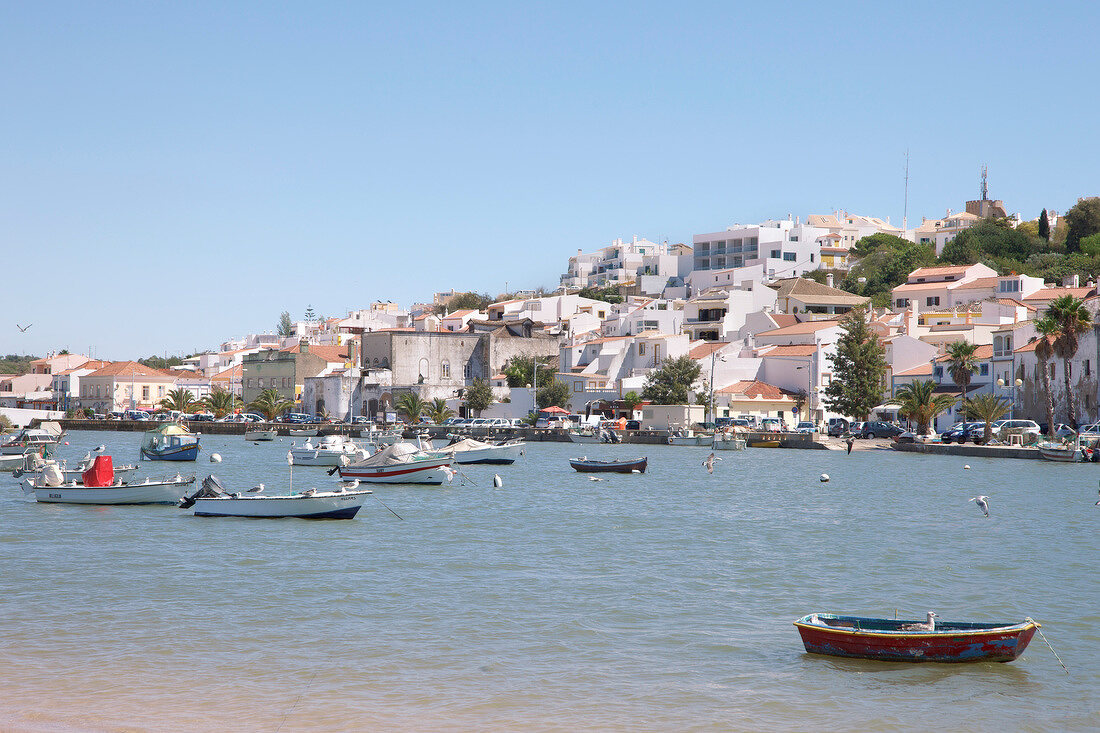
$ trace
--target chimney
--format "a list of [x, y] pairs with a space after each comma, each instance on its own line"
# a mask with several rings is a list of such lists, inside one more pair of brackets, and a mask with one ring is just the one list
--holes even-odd
[[309, 343], [307, 339], [304, 338], [300, 340], [299, 347], [300, 353], [305, 354], [309, 353]]
[[1075, 273], [1072, 277], [1072, 287], [1074, 288], [1078, 288], [1079, 286], [1079, 275]]
[[834, 277], [832, 273], [826, 273], [826, 285], [829, 287], [834, 287]]

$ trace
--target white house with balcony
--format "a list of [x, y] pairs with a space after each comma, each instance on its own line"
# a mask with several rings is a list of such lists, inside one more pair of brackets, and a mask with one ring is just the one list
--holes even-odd
[[691, 271], [691, 249], [681, 244], [656, 243], [636, 236], [629, 242], [619, 239], [614, 240], [610, 245], [592, 253], [585, 253], [581, 250], [569, 260], [567, 272], [560, 277], [561, 286], [571, 289], [590, 287], [607, 287], [634, 282], [642, 294], [660, 296], [671, 279], [684, 278]]
[[821, 267], [820, 240], [828, 231], [789, 218], [785, 220], [771, 220], [755, 225], [734, 225], [721, 232], [693, 235], [693, 270], [718, 270], [762, 264], [765, 277], [769, 279], [797, 276]]
[[908, 275], [907, 282], [892, 289], [892, 303], [894, 310], [901, 311], [914, 302], [922, 311], [953, 307], [958, 303], [967, 303], [975, 300], [975, 291], [973, 286], [959, 291], [960, 287], [984, 279], [982, 293], [987, 286], [993, 290], [999, 288], [997, 274], [995, 270], [981, 263], [976, 264], [927, 267], [919, 268]]
[[693, 341], [728, 341], [734, 339], [745, 325], [749, 314], [767, 310], [775, 310], [777, 292], [770, 287], [749, 281], [743, 284], [743, 288], [716, 288], [696, 294], [685, 303], [682, 330]]
[[[610, 314], [600, 323], [600, 332], [602, 336], [622, 336], [633, 335], [648, 331], [657, 331], [663, 333], [680, 333], [684, 318], [684, 301], [670, 301], [665, 299], [630, 296], [623, 303], [611, 305]], [[574, 334], [581, 332], [574, 328], [570, 332]]]

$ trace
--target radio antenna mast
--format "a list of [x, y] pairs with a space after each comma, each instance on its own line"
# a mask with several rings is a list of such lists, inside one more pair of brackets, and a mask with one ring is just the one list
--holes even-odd
[[903, 234], [907, 229], [907, 198], [908, 190], [909, 168], [909, 151], [907, 148], [906, 153], [906, 158], [904, 182], [904, 197], [903, 220]]

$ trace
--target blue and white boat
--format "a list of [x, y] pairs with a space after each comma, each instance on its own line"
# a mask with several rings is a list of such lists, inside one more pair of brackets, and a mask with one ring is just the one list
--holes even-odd
[[141, 448], [141, 457], [145, 460], [183, 461], [196, 461], [200, 447], [198, 435], [193, 434], [184, 426], [173, 423], [167, 423], [145, 433]]

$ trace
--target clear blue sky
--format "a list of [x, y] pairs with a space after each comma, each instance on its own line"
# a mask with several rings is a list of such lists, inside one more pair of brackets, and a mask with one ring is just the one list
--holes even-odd
[[571, 3], [4, 3], [0, 6], [0, 236], [2, 240], [4, 325], [0, 326], [0, 353], [93, 348], [100, 358], [126, 358], [212, 347], [226, 337], [273, 329], [282, 309], [300, 318], [307, 305], [329, 316], [385, 298], [408, 304], [450, 287], [487, 291], [555, 285], [571, 254], [633, 235], [682, 241], [732, 223], [842, 209], [902, 220], [904, 151], [910, 150], [909, 222], [940, 215], [977, 196], [980, 165], [989, 165], [991, 196], [1032, 218], [1044, 207], [1065, 211], [1079, 196], [1100, 194], [1095, 34], [1097, 3]]

